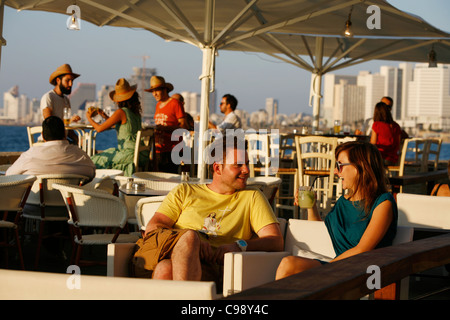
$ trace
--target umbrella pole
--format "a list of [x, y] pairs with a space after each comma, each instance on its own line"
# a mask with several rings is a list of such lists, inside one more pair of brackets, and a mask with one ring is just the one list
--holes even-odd
[[206, 148], [208, 142], [205, 138], [205, 133], [207, 133], [209, 120], [209, 101], [211, 81], [212, 73], [214, 72], [212, 66], [214, 65], [215, 53], [214, 49], [211, 47], [206, 47], [202, 49], [203, 53], [203, 59], [202, 74], [200, 78], [201, 82], [201, 95], [200, 114], [199, 137], [198, 164], [197, 177], [202, 180], [206, 178], [205, 148]]
[[4, 12], [4, 0], [0, 0], [0, 69], [1, 67], [1, 59], [2, 47], [5, 46], [6, 46], [6, 41], [3, 37], [3, 33], [2, 35], [3, 30]]
[[312, 84], [313, 86], [314, 99], [313, 102], [313, 121], [312, 128], [313, 132], [319, 130], [320, 110], [320, 99], [322, 98], [321, 91], [322, 82], [323, 54], [323, 49], [324, 41], [323, 37], [316, 37], [316, 42], [315, 65], [314, 72], [315, 76]]

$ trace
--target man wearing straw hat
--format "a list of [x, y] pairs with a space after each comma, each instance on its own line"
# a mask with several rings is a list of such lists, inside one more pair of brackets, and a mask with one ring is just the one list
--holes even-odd
[[[43, 95], [41, 99], [40, 108], [44, 120], [45, 119], [50, 116], [56, 116], [64, 120], [64, 108], [70, 108], [70, 99], [66, 96], [71, 93], [73, 82], [80, 75], [72, 72], [72, 70], [69, 64], [63, 64], [56, 69], [50, 76], [49, 81], [54, 87], [54, 88]], [[69, 131], [68, 135], [74, 142], [78, 142], [78, 138], [74, 132]], [[75, 122], [80, 120], [79, 115], [73, 115], [70, 122]]]
[[144, 90], [152, 93], [157, 102], [154, 118], [157, 126], [155, 146], [158, 159], [159, 170], [165, 172], [178, 173], [178, 165], [173, 162], [171, 157], [172, 149], [180, 142], [179, 138], [172, 142], [172, 135], [173, 131], [179, 128], [187, 129], [186, 117], [184, 108], [180, 101], [169, 96], [169, 94], [174, 88], [171, 83], [167, 83], [163, 77], [159, 76], [152, 76], [150, 80], [150, 88]]

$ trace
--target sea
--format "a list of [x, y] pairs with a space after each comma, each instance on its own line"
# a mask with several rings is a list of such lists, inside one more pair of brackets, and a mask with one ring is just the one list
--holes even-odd
[[[29, 144], [26, 126], [0, 126], [0, 152], [22, 152], [29, 149]], [[96, 141], [96, 150], [102, 150], [117, 146], [117, 136], [115, 130], [108, 130], [97, 134]], [[440, 158], [439, 156], [440, 161], [450, 160], [450, 143], [443, 143], [441, 147]]]
[[[0, 126], [0, 152], [16, 152], [25, 151], [29, 149], [28, 135], [26, 126]], [[117, 147], [117, 136], [115, 130], [107, 130], [97, 134], [96, 139], [96, 150], [104, 150], [113, 147]]]

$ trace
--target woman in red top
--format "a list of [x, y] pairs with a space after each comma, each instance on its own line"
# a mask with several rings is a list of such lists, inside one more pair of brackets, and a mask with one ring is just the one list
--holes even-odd
[[378, 102], [375, 107], [373, 120], [372, 131], [370, 142], [376, 145], [382, 156], [386, 165], [393, 165], [398, 162], [400, 145], [401, 143], [401, 128], [393, 119], [388, 106], [382, 102]]

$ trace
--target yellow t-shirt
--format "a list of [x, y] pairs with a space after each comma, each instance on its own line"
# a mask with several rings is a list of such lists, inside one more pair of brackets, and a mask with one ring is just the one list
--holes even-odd
[[164, 214], [175, 222], [174, 228], [179, 229], [190, 229], [200, 231], [208, 235], [208, 240], [213, 247], [217, 247], [226, 244], [231, 243], [239, 239], [249, 240], [253, 236], [263, 227], [273, 223], [278, 223], [272, 209], [264, 195], [259, 190], [251, 189], [247, 189], [238, 191], [231, 195], [225, 195], [217, 193], [211, 190], [204, 184], [182, 184], [172, 190], [158, 209], [157, 212]]

